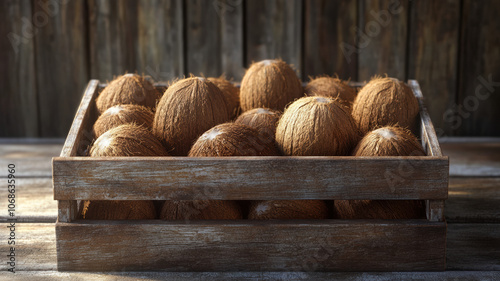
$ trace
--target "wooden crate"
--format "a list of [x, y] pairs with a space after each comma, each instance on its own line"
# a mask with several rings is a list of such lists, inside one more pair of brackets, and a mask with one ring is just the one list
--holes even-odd
[[[63, 271], [354, 271], [436, 271], [445, 269], [446, 224], [443, 211], [448, 187], [448, 157], [442, 155], [432, 123], [424, 106], [422, 94], [417, 82], [410, 79], [409, 83], [420, 103], [419, 134], [428, 156], [412, 157], [237, 157], [213, 158], [161, 157], [128, 157], [96, 158], [82, 157], [92, 140], [91, 127], [97, 116], [94, 100], [104, 85], [92, 79], [86, 89], [80, 106], [60, 156], [52, 159], [54, 198], [58, 201], [59, 211], [56, 225], [58, 270]], [[77, 203], [82, 200], [171, 200], [203, 199], [225, 200], [376, 199], [401, 200], [426, 200], [427, 219], [401, 220], [282, 220], [260, 221], [245, 220], [183, 221], [145, 220], [106, 221], [80, 220], [77, 215]]]

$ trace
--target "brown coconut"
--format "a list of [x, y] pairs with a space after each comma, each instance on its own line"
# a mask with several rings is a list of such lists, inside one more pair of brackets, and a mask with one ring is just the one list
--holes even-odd
[[241, 82], [240, 97], [240, 104], [243, 112], [255, 108], [268, 108], [283, 111], [286, 105], [303, 96], [303, 89], [300, 80], [295, 72], [288, 64], [281, 60], [266, 60], [253, 63], [246, 72]]
[[166, 147], [170, 149], [172, 155], [185, 156], [189, 151], [192, 145], [200, 135], [209, 129], [219, 124], [224, 123], [230, 120], [230, 116], [226, 100], [222, 92], [216, 85], [204, 78], [198, 77], [190, 77], [176, 82], [168, 88], [158, 103], [153, 124], [153, 133], [163, 142]]
[[352, 115], [362, 133], [364, 134], [378, 127], [397, 124], [402, 127], [412, 128], [415, 122], [419, 109], [418, 101], [410, 88], [405, 83], [394, 78], [374, 78], [363, 87], [359, 92], [353, 104]]
[[160, 214], [160, 219], [169, 220], [196, 220], [219, 219], [242, 219], [243, 217], [241, 208], [237, 201], [207, 200], [184, 201], [166, 200]]
[[156, 219], [156, 210], [153, 201], [132, 201], [126, 200], [122, 201], [95, 200], [91, 201], [83, 201], [80, 213], [83, 219], [102, 220], [124, 220], [147, 219]]
[[154, 109], [157, 101], [162, 96], [156, 89], [150, 81], [139, 75], [135, 74], [126, 74], [119, 77], [110, 82], [99, 95], [96, 101], [96, 106], [100, 115], [107, 109], [115, 105], [122, 104], [133, 104], [142, 105]]
[[238, 114], [240, 110], [240, 89], [234, 85], [234, 84], [227, 80], [223, 76], [219, 77], [210, 77], [206, 79], [213, 83], [221, 90], [225, 97], [227, 102], [228, 110], [231, 119], [235, 118]]
[[250, 203], [249, 213], [248, 218], [251, 219], [324, 219], [328, 218], [328, 208], [324, 201], [318, 200], [272, 200], [270, 201], [254, 201]]
[[352, 104], [356, 96], [357, 91], [346, 82], [340, 79], [333, 77], [324, 77], [319, 77], [312, 80], [305, 86], [304, 90], [307, 96], [324, 96], [333, 98], [337, 98], [342, 104], [350, 109], [352, 108]]
[[206, 157], [229, 156], [275, 156], [279, 155], [273, 140], [267, 137], [262, 135], [255, 129], [245, 125], [236, 123], [224, 123], [226, 124], [221, 124], [209, 130], [199, 137], [192, 147], [189, 153], [189, 157]]
[[303, 97], [290, 105], [285, 111], [281, 117], [276, 130], [276, 142], [279, 148], [284, 155], [300, 156], [310, 156], [348, 155], [357, 142], [359, 135], [354, 121], [349, 113], [347, 108], [342, 105], [336, 100], [326, 97]]
[[138, 105], [127, 104], [123, 105], [117, 105], [109, 108], [101, 114], [95, 123], [93, 127], [94, 133], [96, 137], [98, 137], [108, 130], [123, 124], [135, 123], [135, 124], [144, 126], [148, 128], [151, 128], [154, 116], [153, 112], [150, 108]]
[[243, 113], [235, 120], [235, 123], [243, 124], [253, 128], [259, 131], [262, 136], [267, 137], [274, 143], [276, 128], [278, 121], [281, 116], [281, 112], [274, 110], [262, 108], [257, 108], [250, 110]]
[[168, 156], [168, 153], [161, 143], [147, 128], [132, 124], [125, 124], [114, 128], [101, 135], [94, 143], [90, 151], [90, 156], [95, 157], [118, 156]]
[[[334, 211], [337, 218], [346, 219], [412, 219], [425, 218], [425, 205], [423, 201], [417, 200], [334, 200]], [[354, 156], [424, 156], [425, 152], [415, 136], [409, 130], [398, 127], [383, 127], [368, 133], [359, 143], [354, 152]]]

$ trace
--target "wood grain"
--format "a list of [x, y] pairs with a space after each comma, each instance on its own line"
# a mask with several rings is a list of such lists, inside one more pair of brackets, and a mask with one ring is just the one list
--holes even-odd
[[448, 224], [447, 255], [448, 270], [469, 270], [473, 268], [476, 270], [500, 270], [500, 224]]
[[[335, 280], [350, 280], [354, 281], [371, 280], [375, 281], [398, 280], [412, 280], [410, 279], [445, 281], [450, 280], [493, 280], [498, 277], [499, 273], [495, 271], [457, 271], [435, 272], [117, 272], [105, 273], [41, 271], [21, 271], [16, 273], [16, 277], [21, 280], [38, 280], [42, 281], [63, 280], [99, 280], [110, 281], [115, 280], [134, 281], [139, 279], [145, 281], [168, 280], [184, 280], [188, 281], [195, 280], [240, 280], [244, 281], [263, 280], [316, 280], [320, 281]], [[5, 272], [0, 272], [0, 278], [11, 278], [12, 273]]]
[[453, 134], [450, 124], [445, 121], [445, 114], [456, 102], [458, 67], [458, 61], [460, 10], [460, 0], [448, 0], [446, 1], [415, 1], [411, 2], [409, 30], [409, 34], [408, 73], [408, 78], [418, 80], [426, 97], [428, 109], [439, 136]]
[[[330, 221], [279, 222], [258, 222], [252, 221], [244, 223], [233, 221], [222, 222], [192, 221], [188, 223], [160, 222], [109, 222], [56, 223], [58, 250], [58, 269], [65, 271], [120, 271], [124, 270], [213, 271], [268, 271], [289, 269], [303, 271], [317, 271], [332, 270], [355, 271], [363, 270], [368, 271], [444, 270], [445, 224], [413, 221], [390, 222], [386, 221]], [[154, 243], [154, 247], [144, 246], [150, 243]], [[96, 248], [88, 245], [101, 245]]]
[[500, 198], [500, 177], [480, 177], [454, 178], [450, 178], [449, 197], [446, 201], [446, 220], [450, 223], [500, 223]]
[[[20, 178], [16, 180], [16, 201], [17, 201], [15, 214], [18, 222], [48, 222], [55, 223], [57, 218], [57, 202], [53, 198], [53, 193], [52, 180], [49, 178]], [[0, 221], [4, 222], [11, 217], [9, 217], [7, 212], [2, 212], [0, 215]], [[7, 199], [7, 188], [1, 194]]]
[[493, 0], [479, 2], [475, 1], [465, 0], [463, 5], [460, 61], [459, 90], [457, 109], [457, 120], [452, 120], [452, 126], [458, 129], [459, 135], [500, 136], [500, 123], [496, 121], [500, 119], [500, 112], [496, 108], [500, 102], [499, 85], [500, 79], [500, 64], [496, 63], [500, 60], [500, 37], [490, 35], [500, 28], [500, 21], [498, 21], [498, 13], [500, 9], [500, 2]]
[[[51, 158], [60, 154], [62, 148], [62, 144], [32, 144], [28, 145], [22, 144], [0, 144], [0, 167], [6, 167], [10, 164], [16, 164], [16, 177], [39, 177], [50, 178], [52, 175]], [[0, 177], [6, 177], [8, 172], [7, 169], [0, 169]]]
[[358, 80], [369, 80], [372, 76], [386, 74], [391, 77], [395, 77], [401, 80], [406, 80], [405, 65], [407, 42], [407, 31], [408, 9], [409, 5], [407, 0], [396, 1], [390, 0], [361, 0], [359, 3], [359, 10], [358, 43], [359, 58], [358, 59]]
[[136, 39], [137, 49], [135, 54], [137, 61], [134, 69], [127, 69], [130, 71], [137, 71], [142, 74], [149, 76], [155, 81], [168, 81], [184, 75], [185, 69], [184, 65], [183, 16], [183, 4], [181, 0], [150, 0], [137, 2], [137, 30], [138, 34]]
[[462, 142], [442, 142], [441, 144], [444, 154], [449, 156], [450, 162], [450, 176], [482, 176], [486, 177], [493, 176], [500, 177], [500, 142], [493, 140], [492, 141], [482, 142], [473, 141], [464, 143]]
[[[38, 103], [41, 137], [62, 137], [66, 135], [70, 127], [72, 118], [81, 98], [81, 91], [89, 80], [87, 49], [86, 19], [87, 15], [84, 8], [85, 1], [78, 0], [59, 5], [49, 1], [34, 1], [33, 12], [40, 15], [45, 13], [48, 19], [45, 25], [40, 26], [35, 41]], [[53, 13], [52, 18], [46, 11], [54, 5], [58, 6], [59, 11]]]
[[443, 199], [447, 198], [448, 174], [447, 157], [303, 157], [240, 157], [214, 158], [210, 157], [198, 158], [176, 157], [118, 157], [114, 158], [58, 157], [53, 160], [54, 194], [56, 200], [189, 200], [200, 198], [219, 200], [273, 200], [326, 199]]
[[358, 6], [356, 1], [347, 1], [309, 0], [305, 0], [304, 23], [304, 48], [303, 75], [304, 79], [310, 76], [338, 74], [339, 78], [346, 79], [357, 80], [358, 53], [353, 51], [356, 47], [356, 33], [354, 29], [357, 23], [358, 16], [357, 11]]
[[241, 80], [244, 72], [243, 41], [243, 0], [218, 0], [212, 1], [190, 0], [186, 2], [187, 29], [186, 31], [187, 47], [187, 72], [196, 75], [204, 74], [206, 76], [217, 77], [224, 73], [229, 78]]
[[246, 57], [247, 67], [251, 62], [266, 59], [280, 58], [288, 63], [293, 65], [299, 74], [302, 67], [301, 60], [301, 47], [302, 35], [301, 31], [302, 21], [302, 0], [296, 0], [289, 1], [281, 0], [254, 0], [245, 2], [245, 8], [246, 28], [245, 32], [246, 40]]
[[0, 137], [39, 137], [38, 108], [38, 98], [36, 86], [35, 55], [35, 51], [34, 38], [37, 34], [37, 29], [33, 29], [31, 24], [32, 20], [32, 1], [28, 0], [21, 1], [1, 1], [0, 6], [0, 44], [0, 83], [2, 86], [2, 93], [0, 96]]

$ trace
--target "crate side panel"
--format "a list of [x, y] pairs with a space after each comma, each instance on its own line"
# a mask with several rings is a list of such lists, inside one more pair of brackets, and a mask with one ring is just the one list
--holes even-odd
[[169, 223], [117, 223], [113, 222], [69, 224], [58, 223], [56, 227], [58, 242], [58, 269], [64, 271], [246, 271], [336, 271], [424, 271], [444, 270], [445, 254], [445, 224], [420, 221], [372, 221], [357, 221], [322, 222], [306, 221], [294, 223], [264, 222], [249, 222], [245, 223], [217, 221], [211, 222]]
[[131, 157], [127, 158], [73, 158], [56, 158], [53, 163], [54, 173], [55, 200], [170, 200], [214, 199], [225, 200], [259, 200], [340, 199], [392, 199], [396, 200], [443, 199], [447, 198], [448, 173], [447, 160], [443, 157], [259, 157], [203, 158], [170, 157]]

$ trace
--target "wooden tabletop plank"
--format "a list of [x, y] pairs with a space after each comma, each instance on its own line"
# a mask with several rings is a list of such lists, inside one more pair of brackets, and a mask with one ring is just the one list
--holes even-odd
[[12, 163], [16, 165], [16, 177], [52, 177], [51, 159], [55, 156], [59, 156], [62, 148], [62, 144], [0, 144], [0, 177], [5, 177], [7, 174], [7, 165]]
[[492, 139], [491, 141], [481, 142], [451, 142], [441, 141], [441, 147], [443, 151], [443, 155], [449, 156], [450, 162], [450, 176], [500, 176], [500, 139]]
[[448, 200], [445, 201], [445, 215], [448, 223], [488, 223], [500, 223], [500, 177], [470, 177], [464, 178], [452, 177], [450, 179]]
[[14, 277], [18, 280], [35, 280], [39, 281], [52, 280], [102, 280], [106, 281], [117, 280], [123, 281], [142, 280], [146, 281], [167, 280], [245, 280], [345, 280], [357, 281], [360, 280], [371, 280], [375, 281], [390, 280], [433, 280], [437, 281], [448, 280], [494, 280], [499, 278], [500, 273], [492, 271], [457, 271], [435, 272], [123, 272], [101, 273], [88, 273], [78, 272], [74, 273], [51, 271], [22, 271], [18, 272], [14, 275], [3, 270], [0, 274], [0, 279]]
[[[500, 270], [500, 224], [486, 224], [479, 223], [475, 224], [448, 224], [447, 259], [447, 270]], [[56, 265], [57, 261], [56, 254], [55, 225], [52, 223], [18, 223], [16, 226], [16, 255], [18, 258], [18, 271], [39, 271], [56, 270]], [[0, 230], [0, 235], [5, 238], [9, 232], [8, 228], [2, 227]], [[7, 250], [7, 243], [0, 248], [3, 253]]]
[[[53, 198], [52, 178], [19, 178], [16, 183], [16, 212], [15, 212], [18, 222], [50, 222], [55, 223], [57, 218], [57, 202]], [[6, 221], [9, 217], [7, 212], [0, 212], [0, 221]]]

